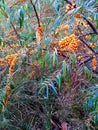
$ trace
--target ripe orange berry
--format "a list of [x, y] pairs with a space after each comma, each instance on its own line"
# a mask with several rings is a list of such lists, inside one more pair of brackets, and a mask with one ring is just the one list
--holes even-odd
[[81, 60], [83, 57], [84, 56], [78, 56], [78, 60]]
[[88, 35], [84, 37], [87, 39], [90, 39], [90, 35]]
[[33, 70], [30, 74], [30, 79], [35, 75], [35, 71]]
[[78, 49], [78, 47], [80, 44], [81, 43], [80, 40], [77, 39], [75, 35], [76, 34], [72, 34], [72, 35], [64, 37], [59, 43], [59, 45], [62, 51], [66, 50], [69, 51], [77, 51]]
[[86, 27], [90, 26], [89, 25], [87, 21], [85, 20], [84, 19], [83, 25]]
[[95, 70], [96, 70], [97, 62], [96, 56], [94, 54], [92, 61], [92, 69]]
[[55, 36], [54, 31], [52, 31], [51, 34], [53, 37]]
[[79, 14], [76, 14], [75, 17], [77, 18], [81, 18], [83, 17]]
[[96, 44], [94, 43], [89, 45], [91, 48], [96, 48]]
[[88, 51], [87, 53], [88, 55], [92, 54], [92, 51]]

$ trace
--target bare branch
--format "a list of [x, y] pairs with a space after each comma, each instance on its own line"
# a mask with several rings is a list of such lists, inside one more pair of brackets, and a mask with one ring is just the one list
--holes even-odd
[[80, 65], [78, 66], [80, 66], [88, 62], [93, 59], [93, 57], [94, 55], [98, 55], [98, 51], [96, 52], [95, 53], [95, 54], [93, 54], [82, 62], [78, 64]]
[[95, 53], [95, 50], [90, 47], [86, 42], [86, 41], [80, 38], [78, 39], [84, 44], [94, 53]]
[[10, 25], [11, 24], [16, 35], [19, 40], [21, 45], [22, 45], [21, 42], [20, 37], [13, 23], [10, 21]]
[[92, 22], [89, 21], [86, 17], [82, 15], [82, 16], [87, 22], [92, 29], [95, 33], [96, 34], [98, 35], [98, 31], [97, 30], [92, 23]]
[[80, 38], [90, 35], [97, 34], [94, 32], [89, 32], [91, 33], [84, 34], [79, 36], [78, 38]]
[[68, 4], [72, 5], [71, 1], [67, 0], [65, 0]]
[[33, 0], [30, 0], [31, 3], [34, 9], [36, 16], [38, 23], [39, 28], [40, 26], [40, 20], [36, 9], [35, 4], [31, 1]]

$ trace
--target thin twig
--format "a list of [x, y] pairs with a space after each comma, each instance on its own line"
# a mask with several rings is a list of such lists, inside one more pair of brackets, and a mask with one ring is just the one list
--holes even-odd
[[21, 46], [22, 46], [21, 42], [20, 37], [13, 23], [12, 22], [11, 20], [10, 23], [11, 24], [14, 31], [16, 35], [20, 42]]
[[92, 60], [94, 55], [98, 55], [98, 51], [96, 52], [94, 53], [96, 54], [93, 54], [82, 62], [78, 64], [80, 65], [79, 66], [83, 65], [83, 64], [88, 62], [88, 61]]
[[10, 44], [10, 43], [5, 41], [5, 43], [9, 45], [11, 49], [12, 48], [17, 54], [17, 52]]
[[[97, 34], [95, 32], [90, 32], [90, 33], [84, 34], [79, 36], [78, 38], [81, 38], [89, 35]], [[98, 34], [97, 35], [98, 35]]]
[[30, 63], [26, 62], [24, 63], [30, 66], [34, 67], [39, 70], [40, 70], [40, 65], [39, 64], [35, 64], [37, 65]]
[[96, 34], [98, 35], [98, 31], [97, 30], [94, 26], [91, 21], [90, 21], [83, 15], [81, 16], [85, 19], [83, 20], [86, 20], [89, 25], [95, 33]]
[[12, 77], [18, 72], [22, 69], [20, 68], [18, 68], [12, 75]]
[[80, 38], [78, 39], [84, 44], [94, 53], [95, 53], [95, 50], [90, 47], [86, 42], [86, 41]]
[[72, 5], [71, 1], [67, 0], [65, 0], [68, 4]]
[[33, 0], [30, 0], [31, 3], [34, 9], [36, 16], [38, 23], [39, 28], [40, 26], [40, 20], [36, 9], [35, 4], [31, 1]]
[[11, 24], [15, 33], [16, 34], [18, 39], [20, 39], [20, 37], [18, 33], [17, 32], [16, 28], [15, 28], [13, 23], [10, 21]]

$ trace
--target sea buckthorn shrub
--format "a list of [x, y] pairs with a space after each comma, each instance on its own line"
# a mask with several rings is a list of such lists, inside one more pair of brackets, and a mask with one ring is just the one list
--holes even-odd
[[[98, 109], [97, 96], [96, 97], [96, 101], [94, 100], [95, 94], [97, 89], [94, 88], [94, 93], [89, 93], [88, 90], [90, 90], [91, 86], [98, 86], [98, 42], [98, 16], [97, 1], [87, 0], [20, 0], [1, 0], [0, 3], [0, 129], [8, 130], [15, 129], [24, 129], [50, 130], [52, 129], [63, 130], [62, 124], [67, 124], [68, 129], [77, 129], [81, 130], [92, 129], [97, 128], [98, 113], [93, 111]], [[94, 110], [92, 106], [97, 106]], [[89, 101], [93, 99], [93, 103]], [[92, 119], [95, 120], [91, 123]]]

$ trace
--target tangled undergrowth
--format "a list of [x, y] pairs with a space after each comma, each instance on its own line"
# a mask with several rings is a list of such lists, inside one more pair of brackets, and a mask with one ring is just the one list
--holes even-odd
[[0, 69], [0, 130], [98, 130], [98, 10], [97, 6], [98, 2], [93, 0], [51, 0], [37, 0], [33, 1], [21, 0], [1, 0], [0, 3]]

